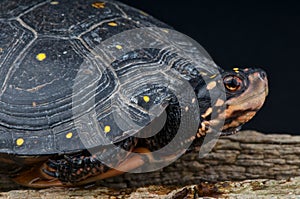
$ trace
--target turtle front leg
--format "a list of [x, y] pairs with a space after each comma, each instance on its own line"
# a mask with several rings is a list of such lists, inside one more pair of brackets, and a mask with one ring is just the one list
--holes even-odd
[[65, 156], [61, 159], [55, 160], [49, 160], [46, 165], [41, 171], [44, 172], [45, 178], [52, 179], [50, 178], [57, 179], [62, 182], [63, 186], [74, 186], [83, 185], [107, 178], [123, 174], [123, 173], [137, 168], [143, 165], [147, 162], [151, 161], [151, 157], [148, 155], [144, 155], [150, 153], [149, 149], [142, 148], [138, 148], [133, 151], [135, 153], [130, 153], [127, 158], [123, 161], [118, 164], [114, 169], [112, 169], [100, 162], [96, 157], [92, 156], [84, 156], [80, 155], [76, 156]]
[[92, 156], [77, 155], [73, 156], [63, 155], [65, 156], [61, 159], [55, 160], [51, 160], [51, 159], [47, 162], [45, 167], [41, 170], [47, 175], [51, 177], [59, 179], [62, 182], [66, 184], [76, 184], [81, 181], [83, 181], [88, 178], [99, 174], [107, 172], [109, 169], [106, 165], [102, 164], [96, 157]]
[[44, 163], [42, 163], [21, 172], [16, 176], [13, 179], [15, 182], [24, 186], [35, 188], [60, 187], [70, 187], [79, 186], [95, 182], [96, 181], [115, 176], [120, 175], [124, 173], [135, 169], [142, 166], [147, 162], [152, 162], [151, 152], [145, 148], [138, 148], [133, 151], [135, 153], [129, 153], [129, 155], [113, 169], [109, 168], [93, 156], [85, 156], [81, 155], [67, 156], [66, 155], [59, 159], [50, 159]]
[[72, 186], [83, 181], [91, 176], [98, 175], [105, 172], [109, 170], [109, 168], [103, 164], [94, 157], [89, 154], [80, 153], [76, 155], [65, 155], [58, 159], [49, 159], [45, 162], [41, 162], [35, 166], [27, 168], [22, 171], [12, 178], [15, 182], [24, 186], [35, 188], [43, 188], [57, 186], [57, 187], [64, 186]]

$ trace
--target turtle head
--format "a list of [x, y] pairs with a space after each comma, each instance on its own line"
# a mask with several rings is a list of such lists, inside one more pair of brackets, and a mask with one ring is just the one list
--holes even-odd
[[224, 85], [226, 91], [225, 112], [225, 121], [224, 125], [222, 129], [222, 135], [228, 135], [236, 133], [241, 127], [245, 123], [252, 119], [257, 112], [262, 106], [268, 93], [268, 82], [266, 73], [261, 69], [254, 69], [250, 68], [242, 69], [235, 68], [231, 71], [223, 72], [222, 76]]
[[[224, 71], [220, 68], [220, 76], [212, 76], [210, 81], [204, 83], [200, 78], [193, 80], [192, 85], [197, 93], [201, 116], [201, 121], [197, 135], [200, 138], [212, 131], [221, 132], [221, 135], [229, 135], [234, 134], [240, 130], [243, 124], [244, 124], [253, 118], [263, 105], [268, 94], [268, 82], [266, 73], [262, 69], [256, 68], [249, 68], [243, 69], [235, 68], [230, 71]], [[222, 83], [218, 85], [216, 82]]]

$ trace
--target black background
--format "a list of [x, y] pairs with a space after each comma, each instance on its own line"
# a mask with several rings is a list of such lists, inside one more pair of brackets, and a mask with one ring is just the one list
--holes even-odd
[[228, 1], [212, 1], [188, 0], [184, 1], [172, 0], [163, 0], [159, 1], [141, 0], [136, 1], [130, 0], [122, 0], [120, 1], [145, 11], [151, 15], [172, 26], [177, 30], [191, 37], [197, 41], [206, 49], [217, 64], [225, 69], [230, 69], [233, 67], [260, 67], [266, 70], [269, 79], [270, 91], [266, 104], [253, 120], [243, 127], [243, 129], [255, 129], [267, 133], [279, 133], [300, 134], [300, 98], [298, 93], [300, 84], [300, 11], [300, 6], [295, 2], [282, 1], [278, 2], [242, 1], [238, 2]]

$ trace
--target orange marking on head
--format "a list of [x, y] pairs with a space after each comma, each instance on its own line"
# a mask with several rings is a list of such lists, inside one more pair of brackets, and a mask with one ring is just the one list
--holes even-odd
[[225, 101], [224, 103], [224, 100], [220, 99], [218, 99], [215, 105], [215, 106], [219, 106], [217, 107], [224, 105]]
[[211, 114], [213, 110], [211, 107], [209, 108], [208, 108], [204, 114], [203, 113], [202, 117], [205, 118]]
[[208, 82], [207, 89], [207, 90], [211, 90], [216, 87], [217, 83], [214, 81], [209, 83]]

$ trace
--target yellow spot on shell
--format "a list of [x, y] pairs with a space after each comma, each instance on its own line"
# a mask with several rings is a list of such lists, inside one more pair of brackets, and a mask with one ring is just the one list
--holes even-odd
[[204, 72], [200, 72], [201, 75], [206, 76], [207, 76], [207, 73]]
[[146, 103], [150, 102], [150, 97], [148, 96], [144, 96], [143, 99]]
[[101, 2], [96, 2], [92, 4], [92, 7], [99, 9], [101, 8], [105, 8], [105, 3]]
[[105, 126], [104, 128], [104, 132], [107, 133], [109, 133], [111, 131], [111, 127], [109, 126]]
[[35, 107], [37, 106], [37, 103], [36, 102], [32, 102], [32, 106]]
[[52, 5], [58, 5], [60, 3], [57, 1], [53, 1], [49, 3]]
[[239, 68], [233, 68], [233, 70], [237, 73], [239, 73]]
[[19, 146], [23, 145], [24, 143], [24, 139], [22, 138], [18, 138], [16, 141], [16, 145]]
[[71, 139], [73, 137], [73, 133], [71, 132], [70, 132], [66, 134], [66, 138], [69, 139]]
[[185, 108], [186, 113], [187, 112], [189, 111], [189, 107], [187, 105]]
[[44, 53], [39, 53], [36, 57], [36, 58], [38, 61], [42, 61], [46, 59], [46, 54]]
[[217, 74], [210, 76], [211, 79], [215, 78], [217, 75]]
[[116, 45], [116, 48], [120, 50], [123, 48], [121, 45]]
[[115, 27], [119, 25], [115, 22], [109, 22], [108, 25], [114, 27]]
[[193, 98], [192, 101], [192, 103], [195, 103], [196, 102], [196, 98]]

